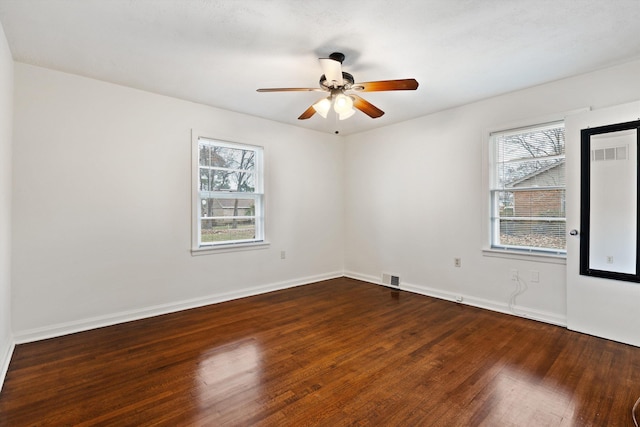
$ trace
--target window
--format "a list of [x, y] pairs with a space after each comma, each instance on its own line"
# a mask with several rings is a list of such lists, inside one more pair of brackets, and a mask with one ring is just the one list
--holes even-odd
[[238, 244], [264, 242], [263, 187], [263, 151], [261, 147], [233, 143], [195, 136], [193, 140], [194, 186], [193, 198], [194, 206], [194, 224], [193, 249], [228, 247]]
[[491, 210], [490, 216], [491, 240], [491, 248], [527, 252], [566, 254], [565, 181], [565, 149], [564, 122], [561, 121], [534, 126], [490, 133], [490, 188]]

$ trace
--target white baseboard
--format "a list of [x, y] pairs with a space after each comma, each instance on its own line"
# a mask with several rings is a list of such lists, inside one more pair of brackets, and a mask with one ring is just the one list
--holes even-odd
[[1, 392], [4, 382], [15, 347], [15, 343], [12, 339], [6, 346], [6, 350], [2, 352], [0, 362], [0, 392]]
[[[9, 361], [15, 344], [32, 342], [117, 324], [208, 305], [293, 287], [344, 276], [382, 286], [381, 278], [349, 271], [345, 272], [335, 272], [280, 282], [249, 288], [166, 304], [146, 307], [112, 314], [56, 324], [33, 329], [14, 332], [14, 339], [7, 357]], [[514, 315], [560, 326], [566, 326], [566, 318], [553, 313], [546, 312], [520, 306], [515, 306], [513, 312], [506, 303], [487, 300], [466, 295], [462, 295], [464, 304], [503, 313]], [[455, 301], [459, 294], [425, 286], [401, 283], [399, 289], [411, 292], [450, 301]], [[2, 360], [4, 369], [8, 368], [8, 360]]]
[[270, 292], [304, 285], [343, 276], [342, 271], [312, 276], [258, 286], [235, 291], [210, 295], [203, 297], [166, 304], [146, 307], [107, 315], [88, 318], [70, 322], [66, 322], [33, 329], [13, 332], [15, 344], [19, 344], [37, 341], [89, 330], [156, 316], [204, 306]]
[[[521, 306], [514, 306], [512, 310], [507, 303], [488, 300], [467, 295], [462, 295], [426, 286], [401, 283], [399, 289], [410, 292], [449, 301], [457, 302], [457, 298], [461, 296], [463, 300], [459, 303], [493, 311], [525, 318], [565, 327], [567, 326], [566, 316], [560, 316], [554, 313], [529, 308]], [[381, 278], [349, 271], [345, 271], [344, 276], [378, 285], [387, 286], [382, 284]]]

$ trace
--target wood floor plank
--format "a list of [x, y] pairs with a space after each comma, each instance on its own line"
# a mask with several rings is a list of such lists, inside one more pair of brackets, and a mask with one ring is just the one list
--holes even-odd
[[373, 425], [482, 426], [631, 426], [631, 409], [640, 392], [640, 349], [574, 332], [559, 327], [343, 278], [18, 346], [16, 347], [0, 399], [0, 426], [61, 425], [98, 426], [156, 425], [177, 426], [203, 425], [230, 426]]

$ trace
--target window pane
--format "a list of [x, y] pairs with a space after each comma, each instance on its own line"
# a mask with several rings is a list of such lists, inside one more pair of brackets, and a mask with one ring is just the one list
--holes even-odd
[[246, 199], [208, 198], [203, 198], [201, 201], [201, 217], [232, 217], [255, 216], [255, 202], [254, 198]]
[[558, 125], [545, 126], [537, 128], [523, 129], [519, 131], [500, 133], [494, 135], [497, 151], [499, 154], [498, 161], [505, 162], [530, 158], [540, 158], [564, 155], [565, 151], [564, 124], [556, 124]]
[[253, 170], [255, 166], [255, 150], [246, 150], [242, 149], [217, 146], [211, 146], [211, 159], [209, 165], [219, 167], [231, 169]]
[[560, 159], [533, 159], [522, 161], [507, 163], [500, 163], [497, 168], [498, 180], [497, 179], [498, 188], [512, 188], [556, 186], [565, 186], [565, 163], [564, 158]]
[[216, 171], [208, 168], [204, 168], [200, 167], [200, 190], [205, 191], [212, 191], [220, 186], [224, 185], [224, 177]]
[[230, 182], [230, 187], [231, 191], [242, 192], [255, 192], [255, 174], [247, 172], [236, 172], [231, 174], [229, 178]]
[[199, 148], [199, 164], [202, 166], [210, 166], [211, 164], [210, 160], [211, 152], [211, 147], [207, 145], [200, 145]]
[[498, 244], [505, 246], [518, 246], [542, 249], [553, 249], [564, 250], [566, 247], [566, 223], [563, 221], [535, 221], [500, 219], [499, 222], [500, 231]]
[[550, 217], [565, 218], [565, 190], [555, 189], [553, 190], [535, 190], [512, 192], [497, 192], [499, 211], [499, 217]]
[[[199, 162], [200, 166], [224, 167], [228, 167], [227, 164], [228, 160], [223, 156], [228, 153], [224, 150], [230, 150], [225, 148], [204, 143], [199, 143]], [[236, 151], [242, 151], [241, 149]]]
[[212, 169], [201, 167], [200, 170], [200, 191], [222, 191], [245, 192], [255, 192], [255, 174], [248, 172], [233, 172], [225, 170]]
[[230, 219], [201, 219], [201, 232], [200, 241], [204, 243], [244, 240], [250, 240], [255, 239], [256, 229], [255, 218], [239, 219], [228, 218]]

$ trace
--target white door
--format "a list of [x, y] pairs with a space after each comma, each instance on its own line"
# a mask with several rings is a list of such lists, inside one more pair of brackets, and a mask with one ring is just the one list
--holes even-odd
[[[580, 235], [567, 235], [567, 325], [569, 329], [633, 345], [640, 346], [640, 283], [606, 279], [580, 275]], [[640, 119], [640, 102], [625, 104], [567, 116], [565, 124], [567, 175], [566, 209], [567, 215], [567, 234], [572, 230], [580, 230], [580, 162], [581, 148], [580, 133], [582, 129], [632, 121]]]

